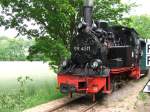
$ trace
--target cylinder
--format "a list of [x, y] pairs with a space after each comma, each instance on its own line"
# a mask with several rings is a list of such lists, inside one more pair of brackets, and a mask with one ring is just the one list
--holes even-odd
[[92, 26], [92, 14], [93, 8], [94, 0], [84, 0], [83, 12], [83, 16], [84, 20], [88, 26]]

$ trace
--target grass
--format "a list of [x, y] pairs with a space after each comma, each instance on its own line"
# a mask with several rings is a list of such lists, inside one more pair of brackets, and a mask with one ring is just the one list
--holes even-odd
[[148, 94], [141, 91], [140, 90], [138, 97], [138, 99], [142, 101], [146, 101], [149, 97]]
[[[6, 72], [2, 70], [0, 71], [0, 75], [2, 75], [2, 73], [5, 73], [4, 76], [0, 77], [0, 112], [21, 112], [25, 109], [27, 109], [43, 103], [49, 102], [49, 101], [63, 97], [63, 96], [59, 91], [57, 88], [56, 75], [55, 76], [54, 72], [50, 71], [45, 72], [45, 70], [33, 68], [35, 67], [32, 64], [33, 72], [32, 70], [26, 73], [24, 72], [27, 67], [22, 70], [24, 70], [23, 73], [25, 73], [25, 75], [17, 76], [14, 74], [20, 73], [22, 72], [18, 70], [17, 70], [18, 68], [16, 67], [16, 73], [14, 72], [14, 73], [9, 70], [7, 71], [10, 71], [6, 74]], [[26, 76], [27, 73], [30, 73], [30, 75]], [[14, 69], [13, 67], [12, 71], [15, 71]], [[6, 78], [5, 75], [9, 75]], [[13, 77], [13, 81], [11, 77]], [[5, 66], [8, 67], [9, 69], [9, 66]], [[10, 74], [11, 76], [9, 77]], [[19, 65], [21, 66], [21, 64]], [[3, 67], [2, 65], [1, 67]], [[31, 68], [30, 66], [29, 68]], [[19, 68], [21, 69], [23, 68]], [[12, 65], [11, 66], [12, 68]], [[34, 72], [35, 71], [37, 72]], [[13, 75], [15, 76], [12, 76]]]
[[54, 81], [50, 83], [51, 82], [46, 81], [41, 85], [38, 86], [38, 85], [30, 87], [31, 88], [28, 88], [26, 95], [28, 96], [25, 100], [26, 104], [25, 104], [27, 108], [33, 107], [33, 106], [41, 104], [52, 100], [57, 99], [63, 96], [59, 91], [60, 90], [55, 89], [58, 87], [56, 86], [57, 84], [55, 80]]
[[56, 88], [56, 84], [57, 85], [55, 80], [52, 82], [47, 81], [45, 80], [44, 82], [42, 81], [36, 85], [32, 84], [34, 83], [34, 80], [32, 80], [28, 77], [19, 77], [18, 83], [18, 87], [14, 90], [15, 89], [5, 92], [0, 92], [0, 112], [20, 112], [27, 108], [28, 108], [44, 103], [55, 99], [60, 98], [63, 96]]

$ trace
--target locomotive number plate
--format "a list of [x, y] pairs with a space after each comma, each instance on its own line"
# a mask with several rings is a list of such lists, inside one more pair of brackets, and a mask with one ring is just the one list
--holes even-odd
[[90, 51], [90, 46], [85, 46], [81, 47], [74, 47], [74, 50], [77, 51]]
[[150, 66], [150, 39], [148, 39], [146, 45], [146, 66]]

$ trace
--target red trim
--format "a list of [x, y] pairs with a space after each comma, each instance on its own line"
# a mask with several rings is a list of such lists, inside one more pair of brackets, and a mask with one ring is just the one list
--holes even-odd
[[[111, 93], [111, 82], [110, 75], [111, 75], [112, 78], [114, 74], [115, 75], [121, 75], [121, 73], [126, 73], [127, 71], [127, 75], [128, 75], [133, 78], [138, 79], [140, 78], [140, 67], [124, 67], [122, 68], [115, 68], [111, 69], [109, 77], [108, 75], [108, 77], [94, 76], [82, 76], [70, 74], [58, 74], [58, 85], [60, 86], [62, 84], [66, 84], [74, 86], [76, 89], [75, 93], [76, 92], [83, 92], [89, 94], [95, 94], [99, 92], [100, 91], [101, 91], [108, 94], [109, 93]], [[86, 86], [81, 88], [79, 84], [80, 83], [82, 82], [86, 83]]]
[[[76, 92], [84, 92], [89, 94], [93, 94], [98, 92], [103, 89], [106, 85], [106, 77], [89, 77], [89, 76], [87, 77], [74, 75], [64, 74], [59, 75], [61, 74], [59, 74], [57, 78], [58, 78], [58, 85], [60, 86], [62, 84], [66, 84], [75, 86], [76, 90]], [[80, 82], [84, 82], [88, 85], [84, 88], [80, 88], [79, 85]]]
[[112, 68], [111, 70], [111, 74], [119, 74], [125, 72], [131, 71], [133, 67], [124, 67], [120, 68]]
[[111, 75], [121, 75], [121, 73], [129, 72], [127, 73], [129, 74], [126, 74], [135, 79], [139, 79], [140, 77], [140, 67], [138, 66], [136, 67], [130, 67], [116, 68], [112, 68], [111, 71]]
[[135, 79], [139, 79], [140, 77], [140, 73], [141, 75], [140, 71], [140, 67], [136, 67], [132, 69], [131, 74], [129, 74], [129, 76]]

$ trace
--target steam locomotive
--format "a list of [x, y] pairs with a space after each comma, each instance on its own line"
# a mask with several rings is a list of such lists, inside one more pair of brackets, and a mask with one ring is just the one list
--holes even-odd
[[114, 83], [119, 81], [126, 77], [130, 77], [135, 79], [139, 79], [141, 75], [141, 71], [140, 62], [143, 55], [143, 52], [146, 45], [145, 41], [141, 39], [138, 33], [132, 28], [117, 25], [115, 26], [111, 26], [105, 21], [100, 20], [94, 21], [92, 19], [92, 12], [93, 6], [89, 0], [85, 0], [85, 3], [83, 9], [83, 16], [84, 18], [78, 26], [78, 32], [72, 41], [71, 46], [71, 58], [62, 62], [58, 76], [58, 83], [61, 93], [69, 93], [71, 97], [73, 92], [91, 94], [93, 95], [93, 101], [95, 101], [95, 95], [99, 92], [107, 93], [108, 94], [112, 92], [113, 86]]

